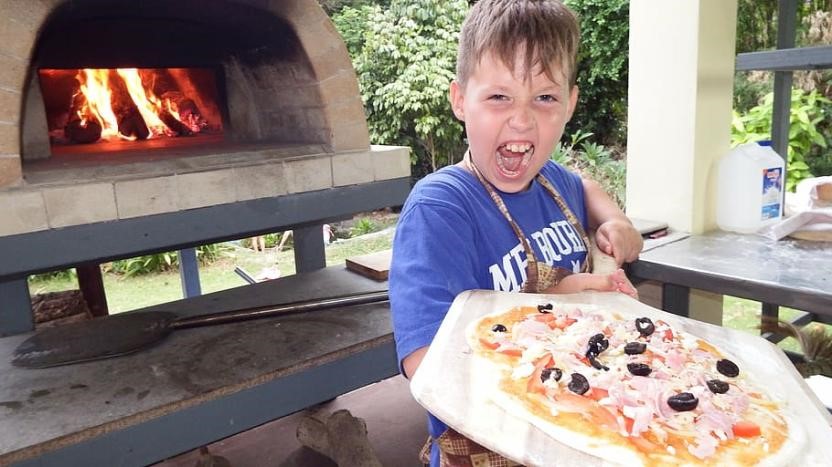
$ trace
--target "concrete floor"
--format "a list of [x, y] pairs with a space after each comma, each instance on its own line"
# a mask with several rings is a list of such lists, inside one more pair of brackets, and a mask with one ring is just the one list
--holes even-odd
[[[427, 424], [425, 412], [413, 399], [409, 391], [408, 381], [399, 375], [346, 394], [315, 408], [330, 413], [340, 409], [347, 409], [355, 416], [365, 420], [370, 441], [376, 455], [384, 466], [421, 466], [417, 456], [427, 437]], [[269, 466], [292, 467], [325, 467], [336, 466], [334, 462], [299, 443], [296, 438], [296, 430], [299, 420], [307, 412], [299, 412], [214, 443], [207, 447], [213, 456], [223, 456], [233, 467], [254, 467]], [[156, 467], [196, 467], [200, 459], [199, 451], [191, 451], [159, 463]], [[218, 467], [222, 464], [213, 464]]]

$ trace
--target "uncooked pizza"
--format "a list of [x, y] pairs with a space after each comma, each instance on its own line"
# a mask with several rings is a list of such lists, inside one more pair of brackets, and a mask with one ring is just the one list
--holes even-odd
[[466, 338], [479, 362], [477, 369], [493, 375], [492, 399], [509, 413], [528, 421], [558, 441], [607, 460], [623, 464], [744, 465], [789, 463], [804, 433], [785, 415], [783, 404], [766, 394], [764, 384], [745, 372], [743, 362], [699, 338], [661, 320], [643, 316], [631, 316], [593, 306], [565, 305], [542, 303], [535, 307], [522, 306], [480, 318], [469, 325]]

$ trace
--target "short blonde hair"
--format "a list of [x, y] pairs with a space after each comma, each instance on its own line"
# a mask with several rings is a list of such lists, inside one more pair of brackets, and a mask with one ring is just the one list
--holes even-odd
[[552, 68], [559, 64], [571, 87], [576, 82], [576, 65], [580, 36], [578, 21], [574, 13], [558, 0], [480, 0], [470, 10], [463, 24], [460, 36], [457, 60], [457, 81], [464, 87], [470, 75], [485, 54], [492, 53], [513, 70], [518, 51], [524, 51], [524, 79], [529, 79], [535, 66], [539, 65], [550, 80], [557, 83]]

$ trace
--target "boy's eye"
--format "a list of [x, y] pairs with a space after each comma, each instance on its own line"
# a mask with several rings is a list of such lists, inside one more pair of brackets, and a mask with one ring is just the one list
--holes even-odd
[[538, 96], [538, 100], [542, 102], [556, 102], [557, 98], [553, 95], [549, 94], [545, 95]]
[[509, 98], [507, 96], [498, 94], [494, 94], [489, 97], [489, 100], [502, 101], [506, 100]]

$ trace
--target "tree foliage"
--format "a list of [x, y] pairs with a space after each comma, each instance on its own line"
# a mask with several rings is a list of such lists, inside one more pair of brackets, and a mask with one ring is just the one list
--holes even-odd
[[585, 132], [594, 133], [601, 142], [608, 145], [623, 144], [626, 139], [626, 131], [628, 75], [629, 27], [629, 0], [566, 0], [565, 2], [579, 17], [582, 38], [580, 46], [577, 83], [580, 90], [578, 106], [567, 129], [567, 133]]
[[420, 176], [452, 162], [460, 157], [463, 145], [463, 127], [453, 116], [448, 99], [449, 86], [455, 75], [455, 63], [459, 31], [469, 5], [464, 0], [392, 0], [386, 9], [379, 6], [366, 6], [358, 9], [347, 7], [332, 17], [336, 27], [344, 37], [352, 56], [364, 102], [372, 142], [380, 144], [399, 144], [413, 148], [414, 176]]

